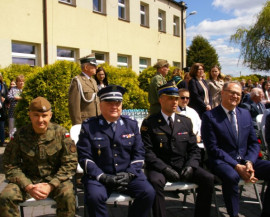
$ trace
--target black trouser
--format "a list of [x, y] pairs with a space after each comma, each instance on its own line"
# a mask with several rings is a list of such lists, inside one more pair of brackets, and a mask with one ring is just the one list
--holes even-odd
[[[198, 191], [195, 207], [195, 212], [194, 217], [209, 217], [210, 215], [211, 203], [212, 195], [214, 187], [214, 175], [199, 167], [194, 170], [193, 176], [190, 182], [195, 183], [199, 186], [197, 190]], [[153, 206], [153, 213], [154, 217], [166, 217], [165, 197], [164, 194], [164, 187], [167, 181], [163, 174], [159, 172], [152, 170], [147, 170], [147, 176], [150, 182], [153, 186], [156, 192], [156, 195]]]

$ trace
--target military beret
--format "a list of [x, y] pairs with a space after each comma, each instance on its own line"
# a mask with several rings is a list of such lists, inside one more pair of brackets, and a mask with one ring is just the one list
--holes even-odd
[[160, 96], [164, 94], [165, 95], [177, 97], [179, 97], [179, 94], [177, 86], [176, 86], [174, 81], [171, 81], [169, 82], [164, 85], [163, 85], [158, 88], [158, 95]]
[[90, 63], [92, 65], [98, 66], [97, 65], [96, 59], [94, 54], [89, 54], [91, 55], [88, 55], [79, 59], [81, 64], [88, 63]]
[[167, 60], [159, 60], [154, 66], [154, 68], [160, 68], [165, 66], [169, 67], [169, 64]]
[[100, 90], [97, 95], [100, 99], [100, 101], [120, 101], [120, 103], [123, 99], [123, 95], [126, 91], [126, 89], [118, 85], [108, 85]]
[[38, 97], [34, 99], [33, 99], [30, 104], [29, 106], [29, 110], [32, 111], [42, 112], [46, 112], [50, 110], [51, 110], [51, 106], [50, 102], [46, 99], [42, 97]]

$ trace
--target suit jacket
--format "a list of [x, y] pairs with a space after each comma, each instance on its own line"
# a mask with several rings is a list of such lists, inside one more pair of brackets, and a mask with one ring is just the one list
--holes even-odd
[[179, 114], [175, 114], [173, 133], [169, 126], [160, 112], [158, 114], [152, 115], [145, 119], [142, 124], [141, 131], [142, 138], [146, 152], [145, 157], [146, 164], [146, 168], [154, 170], [160, 172], [167, 167], [171, 167], [177, 171], [180, 172], [183, 167], [187, 166], [191, 166], [195, 168], [199, 166], [199, 162], [201, 157], [199, 148], [196, 142], [196, 137], [193, 132], [192, 128], [192, 124], [190, 119], [184, 116]]
[[[190, 99], [189, 106], [196, 110], [200, 117], [202, 117], [202, 115], [206, 110], [206, 104], [204, 103], [205, 93], [204, 89], [196, 78], [194, 78], [189, 81], [188, 87], [190, 94]], [[211, 107], [212, 104], [212, 99], [210, 91], [206, 81], [204, 80], [202, 80], [205, 86], [207, 87], [208, 91], [209, 103]]]
[[265, 106], [261, 103], [259, 103], [260, 107], [261, 105], [262, 111], [258, 110], [260, 109], [258, 108], [256, 103], [250, 99], [246, 102], [241, 104], [241, 107], [246, 109], [249, 110], [251, 116], [253, 121], [254, 126], [257, 126], [256, 121], [256, 119], [257, 115], [262, 114], [263, 114], [264, 110], [265, 110]]
[[238, 128], [238, 139], [235, 138], [230, 121], [227, 116], [224, 110], [221, 106], [219, 106], [203, 114], [201, 131], [202, 138], [208, 154], [210, 168], [219, 164], [226, 163], [230, 165], [234, 168], [237, 164], [242, 162], [246, 160], [252, 161], [254, 164], [257, 159], [260, 148], [253, 126], [251, 117], [248, 111], [244, 109], [236, 107], [236, 112]]
[[116, 175], [116, 173], [123, 172], [129, 172], [137, 176], [145, 177], [141, 171], [144, 161], [144, 150], [138, 126], [137, 121], [131, 119], [127, 116], [121, 116], [117, 121], [115, 132], [112, 131], [111, 127], [101, 114], [100, 116], [91, 118], [83, 122], [81, 131], [79, 136], [79, 140], [77, 144], [78, 158], [81, 167], [82, 167], [87, 178], [97, 179], [98, 176], [103, 173]]
[[69, 90], [69, 106], [68, 104], [70, 117], [72, 121], [72, 125], [80, 124], [86, 119], [91, 117], [100, 115], [99, 100], [100, 99], [96, 96], [92, 102], [85, 102], [82, 97], [82, 96], [78, 87], [78, 80], [79, 80], [82, 86], [83, 93], [86, 99], [87, 100], [91, 99], [93, 94], [98, 92], [97, 84], [95, 80], [96, 79], [90, 78], [92, 79], [87, 79], [85, 75], [82, 72], [81, 74], [72, 79], [71, 84]]

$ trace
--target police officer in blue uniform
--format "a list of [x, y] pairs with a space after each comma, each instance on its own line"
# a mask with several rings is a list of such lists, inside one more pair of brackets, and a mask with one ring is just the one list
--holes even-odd
[[193, 132], [192, 123], [188, 117], [175, 113], [178, 106], [178, 97], [179, 99], [178, 89], [174, 82], [168, 82], [168, 83], [158, 88], [159, 100], [161, 106], [161, 110], [158, 114], [151, 115], [144, 120], [142, 124], [141, 131], [142, 139], [146, 150], [145, 159], [148, 179], [156, 191], [156, 197], [153, 206], [153, 213], [155, 217], [166, 217], [166, 212], [164, 192], [164, 187], [167, 181], [169, 182], [188, 181], [198, 184], [196, 204], [194, 216], [197, 217], [210, 217], [211, 200], [214, 184], [214, 176], [199, 166], [199, 163], [201, 159], [200, 150], [196, 142], [196, 137]]
[[79, 162], [84, 171], [84, 176], [82, 180], [84, 184], [86, 202], [90, 217], [108, 217], [106, 202], [112, 191], [122, 191], [135, 199], [129, 210], [128, 217], [146, 217], [151, 209], [155, 196], [155, 192], [153, 188], [146, 178], [142, 171], [142, 167], [144, 162], [144, 150], [143, 145], [139, 131], [137, 121], [133, 120], [127, 116], [121, 115], [122, 109], [122, 101], [125, 90], [122, 86], [110, 85], [97, 92], [101, 102], [100, 104], [101, 116], [91, 118], [83, 122], [77, 147]]

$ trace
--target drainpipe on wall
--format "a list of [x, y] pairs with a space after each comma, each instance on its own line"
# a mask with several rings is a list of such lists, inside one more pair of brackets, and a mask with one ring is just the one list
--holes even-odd
[[183, 70], [186, 64], [185, 65], [184, 58], [184, 52], [185, 54], [184, 49], [184, 19], [185, 21], [184, 16], [184, 12], [186, 11], [187, 7], [185, 4], [186, 3], [182, 1], [180, 2], [179, 3], [182, 8], [181, 13], [181, 64], [182, 68], [181, 66], [182, 70]]
[[47, 22], [47, 0], [43, 0], [43, 31], [44, 43], [43, 41], [44, 45], [44, 64], [47, 65], [48, 63], [48, 39]]

